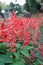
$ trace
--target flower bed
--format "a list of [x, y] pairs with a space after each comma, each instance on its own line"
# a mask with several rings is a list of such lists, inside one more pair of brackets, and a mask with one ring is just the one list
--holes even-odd
[[31, 65], [43, 65], [42, 61], [40, 60], [42, 60], [40, 56], [43, 56], [43, 49], [42, 51], [43, 47], [42, 45], [41, 47], [39, 40], [40, 42], [40, 35], [39, 24], [40, 20], [37, 18], [30, 18], [32, 19], [28, 18], [24, 17], [26, 18], [20, 18], [20, 19], [13, 15], [9, 18], [5, 20], [7, 21], [5, 23], [4, 20], [0, 26], [0, 65], [26, 65], [24, 64]]

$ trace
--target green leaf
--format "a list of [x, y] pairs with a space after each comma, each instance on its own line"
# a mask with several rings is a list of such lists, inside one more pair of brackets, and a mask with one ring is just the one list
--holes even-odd
[[2, 64], [3, 65], [4, 65], [4, 59], [0, 56], [0, 65]]
[[5, 45], [2, 44], [4, 43], [0, 43], [0, 54], [5, 54], [6, 53], [6, 49]]
[[27, 46], [28, 51], [29, 50], [33, 49], [33, 47], [31, 46]]
[[38, 59], [39, 58], [35, 57], [34, 62], [35, 60], [34, 65], [36, 64], [37, 65], [42, 64], [43, 65], [43, 61]]
[[0, 43], [0, 49], [4, 46], [2, 45], [4, 44]]
[[20, 52], [18, 51], [14, 53], [14, 54], [17, 60], [18, 59], [20, 58]]
[[34, 62], [33, 65], [38, 65], [38, 62]]
[[3, 63], [12, 63], [12, 61], [9, 56], [5, 55], [0, 55], [1, 57], [0, 56], [0, 61]]
[[14, 65], [25, 65], [22, 61], [18, 60], [20, 61], [16, 61], [15, 60]]
[[19, 59], [24, 63], [25, 63], [25, 60], [22, 58]]
[[18, 51], [14, 53], [16, 60], [20, 60], [25, 63], [24, 59], [22, 57], [21, 53]]
[[0, 65], [4, 65], [4, 63], [0, 62]]
[[16, 48], [20, 48], [21, 44], [17, 43], [16, 44]]
[[39, 64], [42, 64], [43, 65], [43, 62], [39, 60], [38, 59]]
[[28, 47], [25, 47], [21, 49], [20, 52], [27, 57], [29, 57], [30, 56], [28, 51], [27, 48]]
[[33, 62], [33, 65], [39, 65], [40, 64], [37, 57], [36, 59], [35, 57], [35, 62]]
[[36, 49], [34, 52], [35, 57], [39, 57], [39, 53]]

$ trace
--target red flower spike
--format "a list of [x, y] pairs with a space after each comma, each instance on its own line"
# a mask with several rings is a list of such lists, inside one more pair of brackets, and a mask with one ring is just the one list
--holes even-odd
[[1, 25], [2, 31], [5, 27], [4, 26], [4, 20]]

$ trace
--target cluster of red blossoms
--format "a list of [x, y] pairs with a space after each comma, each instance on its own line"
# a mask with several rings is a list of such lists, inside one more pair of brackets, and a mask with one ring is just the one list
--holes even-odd
[[24, 17], [26, 18], [20, 18], [20, 19], [13, 15], [11, 17], [6, 19], [6, 22], [3, 21], [1, 25], [0, 26], [0, 42], [8, 42], [13, 43], [17, 41], [15, 40], [22, 41], [23, 40], [24, 41], [23, 46], [29, 45], [28, 44], [31, 40], [31, 36], [32, 38], [32, 42], [35, 43], [36, 43], [36, 41], [40, 36], [39, 26], [39, 22], [36, 22], [40, 20], [39, 19], [31, 18], [31, 19]]
[[[31, 41], [34, 43], [36, 43], [36, 40], [39, 39], [40, 35], [39, 26], [39, 19], [35, 18], [30, 18], [32, 19], [28, 18], [24, 17], [26, 18], [20, 18], [20, 19], [15, 16], [14, 15], [13, 13], [11, 17], [6, 19], [6, 22], [3, 21], [1, 25], [0, 26], [0, 42], [8, 42], [13, 43], [17, 41], [15, 40], [22, 41], [23, 40], [24, 41], [23, 46], [25, 46]], [[32, 36], [32, 40], [31, 38]]]
[[23, 40], [24, 41], [23, 46], [29, 45], [27, 44], [31, 41], [35, 44], [38, 38], [39, 39], [40, 39], [40, 35], [39, 24], [40, 20], [43, 19], [43, 18], [38, 19], [40, 18], [25, 18], [27, 17], [21, 18], [16, 18], [18, 17], [14, 16], [14, 13], [13, 12], [11, 17], [6, 19], [6, 22], [3, 21], [1, 25], [0, 26], [0, 42], [6, 42], [13, 43], [17, 41], [18, 39], [18, 41], [22, 41]]

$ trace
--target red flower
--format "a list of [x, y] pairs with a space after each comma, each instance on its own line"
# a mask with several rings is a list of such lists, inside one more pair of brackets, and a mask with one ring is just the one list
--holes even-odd
[[5, 27], [4, 26], [4, 20], [1, 25], [1, 26], [2, 31]]
[[[40, 21], [36, 18], [30, 18], [30, 19], [25, 17], [23, 18], [19, 18], [21, 19], [16, 18], [14, 11], [13, 10], [12, 15], [11, 17], [6, 19], [6, 26], [5, 26], [3, 21], [0, 27], [0, 42], [4, 42], [15, 43], [17, 39], [20, 41], [24, 40], [22, 41], [24, 41], [23, 46], [29, 45], [27, 44], [31, 41], [30, 40], [34, 42], [35, 43], [36, 43], [37, 37], [38, 36], [40, 36], [40, 32], [38, 32], [39, 30], [39, 23], [38, 25], [39, 21], [38, 23], [37, 20]], [[31, 37], [30, 38], [31, 34], [33, 34], [33, 36], [32, 40], [30, 39]], [[14, 48], [12, 44], [11, 44], [13, 48]], [[31, 32], [32, 30], [33, 32]], [[32, 33], [34, 32], [34, 34]]]

